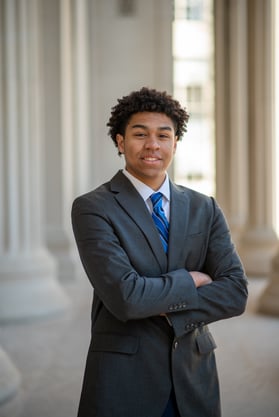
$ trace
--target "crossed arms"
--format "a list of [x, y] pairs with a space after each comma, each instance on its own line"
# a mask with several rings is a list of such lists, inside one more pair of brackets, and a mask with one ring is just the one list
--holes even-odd
[[[213, 200], [212, 221], [208, 226], [207, 245], [203, 271], [195, 270], [190, 272], [185, 268], [179, 268], [161, 274], [146, 242], [136, 242], [141, 238], [134, 229], [134, 246], [130, 235], [128, 238], [122, 230], [129, 227], [129, 221], [119, 210], [116, 216], [114, 208], [110, 206], [108, 212], [103, 202], [96, 199], [92, 200], [86, 197], [81, 197], [74, 201], [72, 213], [73, 228], [82, 263], [98, 297], [109, 311], [121, 321], [142, 319], [166, 313], [176, 329], [177, 334], [186, 333], [190, 327], [186, 324], [197, 326], [241, 314], [245, 308], [247, 296], [246, 278], [241, 263], [230, 238], [230, 234], [225, 220], [221, 211]], [[146, 274], [142, 273], [147, 270]]]

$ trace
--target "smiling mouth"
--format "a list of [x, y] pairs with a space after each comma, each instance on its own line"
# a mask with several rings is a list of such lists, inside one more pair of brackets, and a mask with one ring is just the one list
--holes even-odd
[[151, 157], [143, 157], [142, 159], [145, 161], [152, 162], [159, 161], [160, 159], [161, 158]]

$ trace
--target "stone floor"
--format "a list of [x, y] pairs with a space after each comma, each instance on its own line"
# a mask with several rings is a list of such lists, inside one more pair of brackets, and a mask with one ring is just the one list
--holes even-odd
[[[21, 392], [12, 400], [0, 408], [0, 417], [76, 417], [82, 377], [89, 338], [90, 324], [89, 319], [90, 313], [91, 289], [85, 279], [84, 282], [67, 287], [72, 303], [72, 308], [67, 314], [43, 320], [5, 326], [1, 326], [1, 344], [22, 374]], [[240, 317], [216, 323], [210, 326], [218, 346], [216, 353], [220, 379], [222, 399], [223, 417], [279, 417], [279, 319], [259, 315], [255, 314], [258, 297], [266, 284], [263, 279], [250, 280], [250, 297], [246, 313]]]

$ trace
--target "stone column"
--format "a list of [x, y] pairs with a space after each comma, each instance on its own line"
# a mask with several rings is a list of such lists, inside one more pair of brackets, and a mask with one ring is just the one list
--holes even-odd
[[[20, 382], [20, 375], [19, 373], [5, 352], [0, 345], [0, 405], [8, 402], [10, 405], [10, 400], [14, 397], [18, 390]], [[0, 159], [3, 154], [4, 143], [3, 140], [3, 130], [1, 130], [1, 126], [3, 126], [3, 103], [1, 99], [0, 102]], [[4, 46], [3, 42], [0, 42], [0, 80], [4, 79], [3, 78], [2, 70], [2, 66], [4, 55]], [[0, 192], [1, 196], [4, 197], [4, 183], [2, 179], [3, 171], [3, 167], [1, 163]], [[4, 20], [4, 3], [2, 0], [0, 3], [0, 21], [3, 22]], [[0, 234], [2, 235], [4, 224], [4, 220], [2, 215], [0, 218]], [[4, 90], [4, 86], [2, 82], [0, 82], [0, 98], [3, 96]], [[3, 39], [4, 33], [4, 28], [0, 26], [0, 40]], [[5, 200], [1, 198], [0, 201]]]
[[35, 0], [0, 0], [2, 18], [0, 42], [2, 66], [1, 81], [1, 113], [3, 117], [0, 124], [0, 171], [1, 175], [0, 224], [0, 322], [8, 322], [57, 313], [64, 310], [69, 300], [56, 280], [56, 265], [43, 243], [42, 222], [42, 199], [43, 183], [41, 174], [43, 162], [41, 144], [42, 140], [41, 109], [42, 100], [40, 62], [40, 18], [39, 2]]
[[249, 77], [249, 194], [249, 214], [246, 231], [241, 243], [241, 254], [247, 273], [251, 276], [267, 276], [270, 270], [271, 260], [275, 253], [278, 241], [274, 230], [273, 221], [274, 166], [273, 103], [272, 60], [272, 14], [271, 10], [272, 0], [248, 0], [248, 17], [249, 67], [248, 71]]
[[275, 316], [279, 316], [279, 251], [272, 260], [271, 265], [271, 271], [268, 275], [269, 279], [267, 286], [259, 300], [258, 307], [258, 311], [261, 313]]
[[[268, 274], [269, 280], [266, 288], [259, 300], [258, 311], [261, 313], [277, 316], [279, 316], [279, 249], [272, 260], [270, 273]], [[274, 70], [273, 73], [276, 109], [275, 126], [275, 140], [279, 141], [279, 82], [277, 77], [279, 66], [279, 55], [278, 48], [275, 48], [275, 45], [279, 38], [279, 29], [278, 25], [279, 19], [279, 6], [277, 1], [274, 1], [273, 4], [272, 16], [273, 16], [272, 26], [274, 38], [273, 45]], [[276, 184], [276, 189], [278, 193], [279, 184]]]
[[272, 256], [277, 245], [277, 239], [273, 226], [273, 203], [272, 199], [273, 173], [272, 91], [271, 26], [271, 0], [215, 0], [216, 99], [216, 167], [217, 197], [227, 216], [233, 236], [247, 272], [251, 276], [255, 275], [266, 276], [269, 270]]
[[238, 245], [247, 220], [248, 190], [248, 176], [247, 151], [248, 147], [247, 98], [247, 70], [248, 66], [247, 53], [247, 0], [230, 0], [225, 2], [221, 0], [215, 0], [215, 41], [216, 59], [215, 63], [216, 103], [216, 183], [217, 199], [224, 210], [230, 226], [235, 243]]
[[[76, 248], [74, 244], [71, 226], [71, 206], [74, 195], [73, 187], [77, 177], [75, 168], [76, 160], [80, 155], [78, 151], [80, 138], [75, 136], [74, 127], [75, 114], [73, 110], [73, 68], [78, 60], [73, 59], [73, 49], [76, 44], [73, 37], [73, 16], [71, 2], [67, 0], [50, 0], [41, 2], [42, 8], [42, 34], [44, 101], [44, 153], [46, 160], [45, 167], [45, 203], [46, 225], [45, 229], [47, 246], [57, 263], [59, 281], [67, 282], [76, 279], [78, 262]], [[77, 113], [80, 111], [77, 105]], [[79, 2], [80, 5], [86, 2]]]

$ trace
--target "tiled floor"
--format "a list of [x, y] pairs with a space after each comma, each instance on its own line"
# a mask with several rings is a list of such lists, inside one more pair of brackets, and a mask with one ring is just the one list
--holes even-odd
[[[89, 340], [90, 324], [89, 320], [90, 312], [91, 289], [84, 279], [84, 282], [70, 286], [68, 290], [73, 302], [71, 310], [63, 316], [29, 323], [5, 326], [1, 326], [1, 344], [22, 374], [21, 392], [13, 401], [0, 408], [0, 417], [75, 417], [78, 403], [86, 353]], [[257, 299], [265, 285], [265, 280], [250, 280], [250, 297], [246, 313], [240, 317], [216, 323], [210, 326], [218, 346], [216, 353], [220, 379], [222, 398], [223, 417], [279, 417], [279, 318], [271, 318], [255, 314]]]

